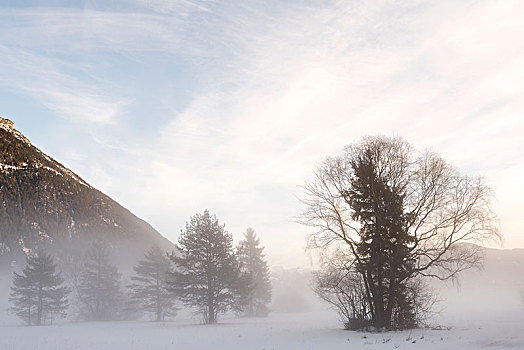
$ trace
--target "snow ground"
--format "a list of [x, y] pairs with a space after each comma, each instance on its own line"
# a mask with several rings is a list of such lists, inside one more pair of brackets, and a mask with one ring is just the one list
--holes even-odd
[[326, 312], [318, 313], [276, 314], [264, 319], [222, 319], [220, 324], [208, 326], [198, 324], [193, 320], [189, 319], [157, 323], [152, 322], [66, 323], [59, 325], [38, 327], [10, 326], [0, 327], [0, 349], [5, 350], [32, 349], [36, 350], [87, 349], [105, 350], [158, 349], [226, 349], [230, 350], [243, 349], [304, 349], [447, 349], [524, 349], [524, 317], [520, 311], [511, 317], [501, 318], [479, 325], [479, 321], [445, 330], [420, 329], [409, 331], [380, 333], [356, 332], [341, 330], [335, 314]]
[[[460, 286], [449, 285], [435, 285], [437, 294], [443, 302], [437, 307], [443, 311], [429, 322], [433, 324], [451, 328], [442, 330], [420, 329], [410, 331], [379, 333], [343, 331], [336, 314], [327, 310], [312, 293], [308, 286], [308, 276], [301, 274], [285, 274], [279, 283], [274, 282], [275, 303], [271, 306], [275, 310], [284, 310], [283, 304], [294, 304], [293, 309], [310, 310], [306, 313], [273, 313], [266, 319], [241, 319], [222, 317], [219, 325], [201, 326], [198, 319], [191, 319], [184, 310], [173, 322], [111, 322], [85, 323], [66, 321], [51, 326], [35, 327], [20, 326], [22, 321], [4, 311], [8, 307], [7, 290], [0, 288], [0, 350], [72, 350], [76, 349], [103, 350], [162, 350], [166, 349], [179, 350], [207, 349], [220, 350], [265, 350], [280, 349], [299, 350], [316, 349], [320, 350], [359, 349], [426, 349], [430, 350], [485, 349], [524, 349], [524, 284], [520, 278], [524, 259], [490, 259], [483, 271], [472, 271], [462, 277]], [[10, 285], [10, 276], [0, 276], [0, 287]]]

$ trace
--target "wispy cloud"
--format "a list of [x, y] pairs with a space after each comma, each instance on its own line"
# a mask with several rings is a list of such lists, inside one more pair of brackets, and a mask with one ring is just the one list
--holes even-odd
[[194, 11], [200, 11], [211, 12], [207, 5], [213, 0], [198, 0], [194, 1], [188, 0], [137, 0], [136, 3], [160, 13], [171, 14], [176, 14], [186, 16], [190, 13]]
[[116, 147], [129, 153], [130, 157], [114, 157], [119, 172], [126, 171], [126, 179], [106, 183], [106, 179], [121, 174], [108, 168], [94, 176], [110, 191], [172, 238], [194, 212], [207, 208], [216, 211], [237, 235], [248, 226], [254, 226], [264, 238], [271, 262], [288, 264], [303, 260], [303, 229], [289, 220], [300, 208], [294, 197], [319, 160], [364, 135], [377, 133], [401, 135], [419, 147], [432, 147], [467, 173], [485, 175], [499, 195], [499, 208], [508, 245], [524, 245], [518, 234], [524, 226], [510, 217], [508, 208], [524, 208], [524, 201], [511, 189], [524, 176], [522, 142], [524, 99], [524, 45], [518, 36], [524, 26], [518, 14], [524, 11], [520, 1], [358, 2], [349, 1], [289, 2], [181, 1], [136, 1], [134, 7], [118, 12], [101, 9], [28, 9], [7, 11], [4, 16], [15, 17], [20, 26], [3, 26], [7, 34], [0, 42], [0, 75], [60, 114], [92, 122], [124, 125], [118, 115], [142, 115], [144, 106], [158, 102], [137, 77], [136, 85], [118, 85], [123, 80], [113, 71], [122, 58], [150, 67], [152, 55], [165, 55], [173, 62], [165, 67], [166, 71], [190, 70], [192, 76], [182, 81], [157, 80], [154, 87], [162, 93], [163, 110], [169, 115], [145, 115], [144, 120], [163, 120], [149, 131], [147, 141], [125, 140]]
[[[161, 148], [167, 150], [189, 150], [195, 145], [209, 156], [195, 152], [194, 162], [204, 162], [206, 166], [191, 174], [233, 195], [227, 199], [210, 190], [207, 203], [223, 210], [226, 217], [247, 227], [252, 216], [244, 219], [240, 214], [246, 205], [274, 218], [275, 198], [289, 202], [278, 218], [291, 217], [298, 207], [289, 194], [297, 191], [296, 186], [309, 176], [317, 161], [363, 135], [379, 133], [401, 135], [421, 147], [430, 147], [443, 154], [466, 173], [483, 174], [514, 166], [524, 158], [518, 145], [524, 125], [521, 102], [524, 91], [522, 82], [524, 49], [515, 34], [524, 28], [513, 14], [518, 12], [519, 3], [500, 5], [489, 2], [460, 6], [448, 3], [430, 6], [412, 6], [408, 3], [391, 8], [386, 4], [366, 4], [361, 6], [340, 2], [331, 7], [296, 9], [292, 6], [277, 14], [262, 13], [245, 21], [242, 13], [231, 13], [226, 22], [239, 26], [224, 41], [235, 42], [237, 54], [218, 75], [220, 79], [212, 88], [230, 87], [215, 101], [196, 99], [181, 116], [191, 124], [170, 125], [164, 132], [169, 140]], [[282, 225], [275, 229], [283, 236], [302, 230], [298, 227]], [[524, 228], [514, 222], [504, 229], [510, 237]], [[193, 196], [191, 188], [178, 190], [176, 195], [183, 199]], [[492, 184], [498, 192], [505, 193], [505, 184], [492, 180]], [[192, 140], [176, 136], [185, 133], [206, 136]], [[209, 125], [219, 125], [220, 132], [210, 133]], [[254, 195], [242, 197], [250, 202], [238, 201], [239, 193]], [[264, 230], [267, 223], [262, 219], [257, 224]], [[178, 167], [185, 168], [190, 162], [178, 162]]]
[[173, 52], [179, 45], [176, 30], [176, 20], [159, 15], [128, 13], [117, 13], [78, 9], [68, 9], [24, 8], [3, 10], [0, 16], [2, 22], [1, 29], [3, 33], [0, 50], [0, 74], [11, 89], [19, 89], [32, 96], [46, 107], [67, 118], [81, 121], [97, 123], [114, 123], [115, 119], [134, 98], [132, 89], [121, 86], [111, 78], [111, 67], [117, 65], [115, 53], [135, 59], [134, 55], [141, 52], [162, 51]]
[[1, 47], [0, 52], [0, 73], [3, 83], [7, 85], [9, 89], [20, 90], [38, 100], [46, 107], [54, 111], [59, 115], [69, 119], [98, 123], [113, 123], [115, 118], [129, 102], [129, 99], [109, 92], [107, 86], [99, 85], [91, 79], [86, 81], [75, 76], [71, 71], [82, 71], [77, 67], [71, 67], [71, 63], [65, 62], [61, 59], [49, 58], [41, 54], [35, 54], [24, 50]]

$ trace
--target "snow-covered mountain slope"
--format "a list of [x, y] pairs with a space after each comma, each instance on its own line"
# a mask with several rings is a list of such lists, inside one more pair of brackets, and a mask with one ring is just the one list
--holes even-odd
[[14, 255], [31, 250], [41, 245], [59, 248], [78, 243], [83, 246], [94, 240], [104, 240], [109, 244], [120, 248], [122, 254], [146, 250], [154, 243], [169, 251], [174, 246], [148, 224], [107, 196], [91, 186], [79, 176], [32, 145], [30, 141], [16, 129], [10, 120], [0, 118], [0, 255]]

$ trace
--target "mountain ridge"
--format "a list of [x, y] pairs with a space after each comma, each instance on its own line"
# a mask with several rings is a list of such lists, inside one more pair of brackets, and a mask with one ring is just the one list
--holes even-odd
[[0, 118], [0, 256], [28, 252], [40, 246], [48, 246], [57, 247], [78, 244], [82, 246], [95, 240], [102, 240], [131, 254], [147, 250], [151, 245], [155, 244], [166, 250], [174, 249], [174, 244], [164, 237], [149, 224], [135, 215], [111, 198], [92, 186], [71, 170], [37, 148], [20, 132], [15, 127], [10, 119]]

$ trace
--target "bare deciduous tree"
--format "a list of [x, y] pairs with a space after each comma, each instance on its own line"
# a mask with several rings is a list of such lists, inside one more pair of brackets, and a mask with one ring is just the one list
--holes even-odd
[[364, 289], [371, 323], [378, 327], [394, 328], [398, 326], [393, 323], [395, 310], [403, 303], [399, 298], [409, 294], [412, 279], [425, 276], [446, 280], [455, 277], [463, 270], [481, 265], [482, 261], [477, 244], [487, 239], [499, 238], [496, 219], [490, 207], [492, 192], [482, 179], [462, 175], [452, 166], [435, 153], [429, 152], [418, 153], [406, 142], [399, 138], [367, 137], [362, 142], [345, 147], [343, 155], [328, 158], [319, 166], [312, 180], [305, 185], [305, 195], [301, 199], [306, 208], [298, 221], [314, 229], [308, 240], [308, 248], [321, 250], [322, 261], [333, 259], [333, 254], [343, 251], [346, 258], [340, 270], [351, 274], [358, 273]]

